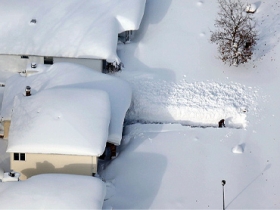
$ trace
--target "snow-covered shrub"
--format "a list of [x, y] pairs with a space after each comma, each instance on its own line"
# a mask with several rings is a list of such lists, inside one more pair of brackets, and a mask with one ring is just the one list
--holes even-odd
[[246, 5], [239, 0], [235, 1], [231, 0], [218, 0], [219, 8], [218, 17], [215, 22], [216, 31], [211, 31], [211, 36], [210, 41], [218, 45], [219, 58], [225, 63], [229, 63], [229, 65], [233, 65], [237, 66], [240, 64], [246, 63], [250, 60], [253, 53], [253, 48], [256, 44], [257, 38], [256, 23], [252, 15], [254, 14], [246, 13]]
[[112, 73], [120, 71], [123, 67], [123, 65], [120, 61], [120, 63], [115, 62], [111, 62], [110, 64], [110, 62], [106, 62], [105, 69], [104, 68], [105, 73]]

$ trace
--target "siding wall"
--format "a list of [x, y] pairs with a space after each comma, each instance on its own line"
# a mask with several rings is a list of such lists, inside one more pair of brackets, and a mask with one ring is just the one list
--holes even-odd
[[[30, 64], [34, 62], [38, 64], [44, 64], [44, 57], [42, 56], [28, 56], [28, 58], [21, 58], [21, 55], [0, 55], [0, 70], [3, 70], [13, 72], [21, 72], [25, 70], [28, 64]], [[96, 70], [102, 72], [103, 66], [103, 60], [99, 59], [94, 59], [74, 58], [64, 58], [54, 57], [53, 59], [54, 63], [62, 62], [66, 62], [79, 64]]]
[[87, 175], [91, 176], [93, 173], [97, 173], [97, 157], [93, 156], [83, 156], [67, 155], [45, 154], [25, 154], [25, 161], [14, 161], [13, 153], [11, 153], [10, 156], [11, 169], [17, 172], [21, 172], [20, 180], [24, 180], [34, 175], [40, 174], [51, 173], [61, 173], [70, 174]]
[[4, 120], [3, 124], [4, 122], [4, 139], [8, 139], [10, 126], [11, 122], [10, 120]]
[[102, 60], [94, 59], [74, 58], [62, 58], [54, 57], [53, 59], [54, 63], [63, 62], [73, 63], [82, 65], [98, 71], [101, 72], [102, 72], [103, 68], [103, 62]]
[[44, 63], [44, 59], [43, 57], [35, 56], [29, 56], [29, 58], [27, 59], [22, 59], [20, 55], [0, 55], [0, 70], [3, 70], [13, 72], [20, 72], [25, 70], [27, 66], [27, 64], [29, 64], [33, 62], [38, 63]]

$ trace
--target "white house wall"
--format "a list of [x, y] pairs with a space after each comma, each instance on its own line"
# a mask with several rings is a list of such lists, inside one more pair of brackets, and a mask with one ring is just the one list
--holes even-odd
[[[0, 55], [0, 70], [8, 71], [13, 72], [21, 72], [25, 70], [32, 63], [40, 64], [44, 64], [44, 57], [40, 56], [26, 56], [28, 57], [23, 59], [21, 55]], [[103, 61], [100, 59], [94, 59], [74, 58], [64, 58], [56, 57], [54, 58], [53, 59], [53, 63], [65, 62], [79, 64], [101, 72], [102, 72], [103, 66]]]
[[101, 59], [92, 59], [76, 58], [66, 58], [54, 57], [53, 59], [54, 63], [63, 62], [79, 64], [90, 68], [98, 71], [102, 72], [103, 67], [103, 63]]
[[0, 70], [8, 71], [13, 72], [20, 72], [25, 70], [28, 64], [31, 64], [32, 62], [39, 63], [44, 63], [44, 59], [43, 57], [35, 56], [28, 56], [28, 59], [24, 58], [21, 58], [21, 55], [0, 55]]

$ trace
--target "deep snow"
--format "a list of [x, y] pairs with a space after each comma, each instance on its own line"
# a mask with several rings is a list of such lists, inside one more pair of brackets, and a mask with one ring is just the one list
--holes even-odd
[[57, 87], [44, 90], [30, 96], [25, 96], [21, 94], [15, 97], [8, 140], [8, 145], [7, 152], [14, 153], [60, 154], [77, 155], [98, 156], [102, 155], [107, 142], [111, 117], [109, 95], [104, 91], [92, 89], [70, 88]]
[[98, 1], [76, 0], [70, 0], [57, 2], [56, 0], [39, 1], [33, 0], [20, 0], [1, 1], [0, 16], [1, 19], [0, 30], [4, 32], [0, 34], [0, 54], [49, 56], [60, 57], [89, 58], [105, 59], [110, 62], [119, 61], [116, 51], [118, 39], [118, 33], [125, 31], [138, 29], [140, 23], [144, 12], [145, 0], [108, 0]]
[[195, 128], [161, 124], [133, 125], [126, 128], [125, 144], [121, 145], [119, 157], [112, 161], [101, 174], [108, 183], [108, 193], [104, 208], [123, 208], [172, 209], [176, 208], [189, 209], [222, 208], [222, 189], [221, 180], [226, 179], [226, 208], [259, 209], [280, 208], [279, 155], [280, 144], [279, 133], [280, 102], [278, 94], [280, 77], [279, 70], [280, 39], [279, 2], [275, 0], [271, 1], [248, 1], [256, 5], [257, 11], [254, 15], [258, 22], [259, 38], [252, 61], [238, 67], [229, 67], [218, 60], [216, 46], [210, 43], [210, 31], [213, 27], [218, 9], [217, 1], [198, 1], [176, 0], [156, 1], [148, 0], [143, 21], [134, 41], [127, 45], [119, 45], [119, 54], [126, 67], [118, 76], [129, 81], [133, 88], [133, 103], [127, 115], [129, 121], [177, 123], [193, 126], [202, 125], [218, 125], [218, 120], [225, 117], [228, 128]]
[[0, 209], [101, 209], [105, 195], [105, 184], [100, 179], [88, 176], [61, 174], [46, 174], [42, 175], [36, 175], [25, 181], [9, 183], [10, 182], [1, 183], [0, 192], [0, 203], [1, 201]]
[[[18, 95], [22, 96], [26, 86], [30, 86], [32, 94], [34, 95], [43, 90], [57, 87], [72, 88], [89, 89], [101, 90], [107, 92], [110, 100], [111, 116], [108, 141], [117, 145], [121, 142], [124, 118], [128, 108], [129, 108], [131, 102], [132, 92], [131, 88], [127, 82], [116, 77], [103, 74], [99, 72], [80, 65], [68, 63], [58, 63], [48, 67], [41, 65], [36, 68], [39, 72], [28, 76], [18, 74], [14, 75], [6, 80], [6, 84], [2, 106], [1, 115], [2, 120], [7, 120], [11, 119], [13, 105], [15, 96]], [[125, 95], [127, 97], [121, 97]]]
[[[107, 199], [104, 205], [105, 209], [205, 209], [222, 209], [222, 189], [221, 180], [226, 180], [225, 191], [225, 203], [227, 209], [256, 209], [279, 208], [280, 203], [279, 196], [279, 182], [278, 176], [280, 169], [279, 162], [280, 154], [265, 153], [265, 142], [258, 142], [257, 137], [261, 134], [241, 129], [219, 128], [194, 128], [178, 125], [146, 125], [137, 124], [126, 127], [126, 133], [120, 150], [120, 154], [107, 168], [101, 175], [107, 182]], [[271, 148], [279, 149], [279, 142], [273, 139], [270, 143]], [[241, 148], [245, 153], [233, 153], [232, 149]]]
[[[118, 53], [126, 68], [117, 76], [128, 81], [133, 89], [133, 105], [126, 117], [130, 122], [144, 121], [182, 123], [189, 125], [217, 125], [217, 119], [226, 118], [228, 123], [231, 118], [236, 120], [226, 128], [194, 128], [173, 124], [143, 125], [137, 124], [126, 127], [125, 137], [118, 156], [99, 174], [106, 182], [108, 192], [103, 209], [127, 208], [131, 209], [140, 208], [165, 209], [222, 208], [222, 189], [221, 180], [226, 179], [226, 209], [259, 209], [280, 208], [279, 155], [280, 145], [279, 140], [280, 132], [279, 128], [280, 104], [278, 93], [280, 77], [279, 71], [280, 35], [279, 2], [275, 0], [248, 1], [257, 5], [257, 12], [253, 15], [257, 18], [260, 38], [253, 59], [250, 63], [237, 67], [229, 67], [216, 58], [217, 54], [216, 46], [209, 42], [210, 34], [218, 9], [216, 1], [160, 0], [148, 0], [143, 21], [133, 43], [118, 46]], [[195, 113], [192, 117], [190, 110]]]

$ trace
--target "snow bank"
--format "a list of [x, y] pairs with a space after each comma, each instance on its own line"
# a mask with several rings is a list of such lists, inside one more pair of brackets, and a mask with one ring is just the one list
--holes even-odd
[[[0, 184], [0, 189], [4, 186], [3, 192], [0, 190], [0, 209], [102, 209], [103, 202], [105, 195], [106, 188], [104, 183], [97, 178], [93, 177], [77, 175], [55, 174], [47, 174], [43, 175], [36, 175], [25, 181], [14, 183], [4, 183]], [[9, 188], [4, 187], [8, 184], [9, 184]]]
[[89, 58], [105, 59], [109, 61], [119, 61], [118, 57], [116, 53], [118, 33], [128, 30], [133, 30], [138, 29], [144, 12], [145, 4], [146, 0], [109, 0], [103, 1], [69, 0], [57, 3], [56, 0], [41, 1], [31, 0], [17, 0], [5, 1], [1, 0], [0, 16], [1, 20], [0, 26], [0, 30], [5, 32], [0, 34], [0, 54], [29, 55], [64, 57]]
[[101, 73], [80, 65], [65, 63], [58, 63], [53, 65], [41, 73], [27, 77], [23, 77], [19, 75], [14, 75], [7, 80], [2, 104], [1, 116], [3, 121], [11, 119], [12, 108], [15, 95], [22, 95], [26, 86], [30, 86], [32, 94], [35, 94], [43, 90], [55, 87], [76, 88], [101, 90], [107, 92], [109, 96], [111, 109], [111, 117], [108, 141], [116, 144], [120, 144], [122, 137], [123, 123], [125, 115], [131, 103], [132, 91], [130, 85], [123, 80], [116, 77], [104, 74]]
[[[102, 178], [106, 180], [107, 190], [107, 199], [104, 204], [104, 209], [222, 209], [222, 189], [221, 180], [226, 180], [225, 191], [225, 205], [227, 209], [257, 209], [280, 208], [279, 196], [280, 192], [278, 174], [280, 169], [279, 160], [280, 156], [278, 150], [270, 149], [275, 147], [279, 148], [279, 141], [256, 140], [260, 134], [242, 129], [214, 128], [194, 128], [178, 125], [164, 125], [136, 124], [127, 127], [118, 158], [114, 159], [101, 174]], [[243, 154], [232, 154], [232, 148], [236, 145], [242, 146]], [[264, 153], [266, 147], [269, 153]]]
[[133, 88], [133, 103], [127, 115], [127, 119], [130, 121], [155, 122], [163, 122], [167, 123], [174, 122], [181, 123], [185, 125], [198, 126], [218, 126], [218, 122], [222, 119], [225, 119], [226, 126], [229, 127], [239, 128], [246, 127], [247, 123], [246, 118], [247, 112], [254, 112], [257, 104], [256, 99], [258, 95], [258, 92], [256, 88], [250, 88], [238, 83], [231, 83], [203, 82], [196, 82], [190, 83], [185, 80], [177, 83], [172, 82], [168, 82], [164, 80], [134, 78], [128, 80], [131, 84]]
[[70, 88], [61, 88], [55, 88], [47, 89], [30, 96], [17, 96], [14, 103], [13, 112], [11, 122], [7, 152], [57, 154], [85, 155], [98, 156], [102, 155], [107, 141], [110, 118], [110, 103], [109, 98], [106, 92], [98, 90]]

